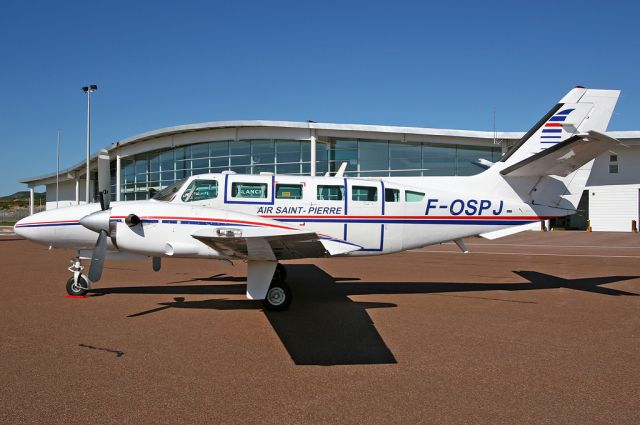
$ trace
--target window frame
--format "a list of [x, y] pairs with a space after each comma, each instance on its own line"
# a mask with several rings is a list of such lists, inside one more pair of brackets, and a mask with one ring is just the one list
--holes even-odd
[[[351, 199], [352, 202], [378, 202], [378, 187], [374, 186], [357, 185], [353, 185], [350, 187]], [[373, 199], [356, 199], [356, 191], [362, 189], [367, 189], [367, 198], [371, 194], [371, 190], [373, 190]]]
[[[304, 196], [304, 187], [302, 184], [298, 183], [276, 183], [275, 186], [275, 199], [292, 200], [302, 200]], [[299, 197], [285, 197], [279, 196], [280, 192], [279, 189], [281, 186], [290, 187], [295, 187], [299, 188]]]
[[[345, 198], [344, 193], [344, 186], [342, 185], [330, 184], [318, 184], [316, 187], [316, 200], [318, 201], [337, 202], [343, 202]], [[338, 189], [340, 195], [340, 199], [324, 199], [320, 197], [320, 192], [321, 188], [334, 188]]]
[[[401, 190], [396, 188], [392, 188], [386, 187], [384, 189], [384, 198], [385, 202], [396, 203], [402, 202], [401, 201], [402, 197], [401, 196]], [[395, 193], [397, 196], [397, 200], [390, 201], [388, 194], [387, 196], [387, 191]]]
[[[414, 203], [423, 201], [426, 195], [425, 193], [416, 191], [409, 190], [405, 190], [404, 193], [404, 202], [410, 203]], [[420, 199], [410, 200], [406, 199], [408, 194], [421, 195]]]
[[[182, 202], [187, 203], [205, 201], [219, 198], [220, 186], [219, 182], [215, 179], [194, 179], [184, 190], [180, 198]], [[192, 199], [196, 191], [199, 182], [207, 182], [208, 184], [215, 183], [215, 196], [207, 198], [199, 199]], [[192, 185], [194, 187], [193, 191], [189, 195], [189, 199], [184, 199]]]
[[[240, 181], [236, 181], [231, 183], [231, 198], [234, 199], [262, 200], [268, 199], [268, 191], [269, 185], [265, 182], [256, 182]], [[239, 196], [240, 192], [243, 188], [238, 185], [253, 185], [261, 187], [261, 192], [263, 192], [264, 196], [257, 197], [253, 197]], [[237, 193], [234, 196], [234, 191], [238, 187]]]

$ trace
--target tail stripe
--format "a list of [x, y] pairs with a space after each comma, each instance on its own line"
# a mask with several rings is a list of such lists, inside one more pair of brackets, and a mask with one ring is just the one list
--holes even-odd
[[511, 156], [534, 134], [546, 123], [549, 121], [564, 104], [562, 103], [558, 103], [543, 117], [521, 138], [518, 143], [511, 148], [500, 160], [500, 162], [504, 162]]

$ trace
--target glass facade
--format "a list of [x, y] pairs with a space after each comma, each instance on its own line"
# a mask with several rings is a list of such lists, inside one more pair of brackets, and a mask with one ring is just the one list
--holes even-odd
[[483, 170], [472, 162], [482, 158], [494, 162], [500, 159], [501, 153], [500, 147], [486, 146], [475, 146], [459, 144], [443, 144], [412, 142], [386, 141], [355, 139], [338, 139], [328, 144], [328, 168], [332, 171], [336, 171], [344, 161], [348, 163], [345, 175], [354, 176], [462, 176], [477, 174]]
[[241, 174], [258, 174], [262, 171], [283, 174], [308, 174], [310, 170], [310, 154], [308, 141], [292, 140], [241, 140], [237, 141], [221, 141], [202, 143], [145, 153], [122, 159], [121, 182], [121, 200], [139, 200], [148, 199], [150, 190], [160, 190], [173, 182], [196, 174], [217, 173], [228, 170]]
[[[257, 174], [264, 172], [283, 174], [306, 175], [310, 174], [310, 144], [308, 140], [255, 139], [249, 140], [207, 142], [149, 152], [121, 159], [121, 200], [148, 200], [150, 191], [158, 191], [174, 182], [196, 174], [217, 173], [228, 170], [241, 174]], [[425, 176], [472, 175], [483, 170], [471, 162], [481, 158], [496, 162], [501, 156], [500, 147], [456, 144], [438, 144], [430, 143], [330, 138], [318, 140], [316, 146], [316, 175], [324, 175], [327, 171], [336, 172], [344, 161], [347, 165], [345, 176]], [[112, 186], [115, 190], [115, 176], [112, 176]]]

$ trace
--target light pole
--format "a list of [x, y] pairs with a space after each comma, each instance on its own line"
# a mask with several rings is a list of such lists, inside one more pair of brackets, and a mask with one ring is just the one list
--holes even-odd
[[90, 103], [91, 93], [97, 91], [97, 85], [91, 85], [82, 87], [83, 92], [87, 94], [87, 131], [86, 154], [86, 203], [88, 204], [90, 201]]
[[58, 128], [57, 132], [57, 136], [56, 157], [56, 208], [60, 207], [59, 206], [59, 162], [60, 140], [60, 131]]

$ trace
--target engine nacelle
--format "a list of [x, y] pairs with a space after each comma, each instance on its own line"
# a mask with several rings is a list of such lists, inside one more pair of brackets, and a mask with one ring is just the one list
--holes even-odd
[[111, 214], [111, 237], [117, 246], [119, 250], [132, 252], [144, 255], [151, 256], [195, 257], [218, 258], [222, 257], [220, 253], [191, 236], [195, 226], [187, 226], [178, 224], [183, 220], [197, 223], [199, 217], [209, 217], [217, 215], [224, 216], [227, 212], [213, 209], [176, 204], [156, 202], [147, 202], [113, 207]]

